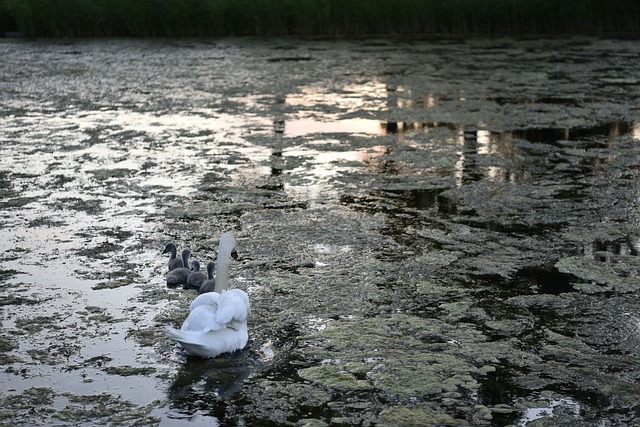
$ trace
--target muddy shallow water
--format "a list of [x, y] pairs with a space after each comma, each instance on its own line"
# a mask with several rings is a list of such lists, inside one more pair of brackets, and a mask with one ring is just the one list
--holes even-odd
[[[640, 71], [637, 66], [640, 45], [634, 41], [573, 38], [548, 40], [487, 39], [462, 41], [355, 40], [67, 41], [2, 41], [0, 72], [0, 306], [0, 425], [364, 425], [640, 425], [640, 205]], [[231, 285], [246, 290], [251, 297], [250, 342], [245, 351], [210, 360], [187, 357], [162, 334], [162, 326], [181, 324], [195, 292], [165, 288], [166, 259], [160, 253], [167, 240], [189, 247], [200, 261], [214, 259], [219, 235], [230, 228], [238, 235], [240, 260], [231, 264]]]

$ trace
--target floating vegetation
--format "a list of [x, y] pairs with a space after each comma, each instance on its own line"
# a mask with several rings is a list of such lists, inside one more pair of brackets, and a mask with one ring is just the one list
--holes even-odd
[[[70, 393], [56, 393], [52, 388], [32, 387], [19, 394], [8, 394], [0, 397], [0, 426], [33, 425], [48, 425], [61, 422], [75, 424], [124, 425], [138, 426], [157, 425], [160, 420], [156, 417], [149, 415], [157, 403], [153, 402], [148, 405], [138, 405], [107, 393], [92, 395], [78, 395]], [[66, 401], [66, 404], [54, 403], [56, 399]]]
[[56, 394], [51, 388], [37, 387], [32, 387], [19, 394], [0, 396], [0, 425], [4, 427], [19, 425], [32, 425], [50, 416], [52, 412], [56, 412], [51, 408]]
[[77, 423], [97, 423], [107, 425], [134, 425], [139, 426], [152, 425], [156, 425], [160, 420], [156, 417], [149, 416], [149, 412], [153, 409], [153, 404], [143, 406], [134, 404], [130, 402], [106, 393], [95, 395], [77, 395], [69, 393], [61, 394], [69, 400], [69, 404], [63, 408], [53, 413], [52, 417], [64, 422]]
[[33, 298], [26, 297], [21, 295], [16, 295], [12, 293], [7, 295], [0, 295], [0, 306], [11, 305], [30, 305], [39, 304], [40, 300]]
[[141, 367], [121, 366], [116, 367], [107, 367], [102, 369], [107, 373], [111, 374], [123, 376], [144, 375], [149, 375], [156, 372], [156, 369], [151, 367]]
[[100, 259], [104, 259], [110, 257], [112, 252], [114, 252], [122, 250], [122, 246], [108, 241], [105, 241], [96, 246], [89, 248], [83, 248], [76, 253], [80, 256], [83, 256]]
[[12, 269], [4, 270], [6, 269], [0, 269], [0, 283], [5, 281], [10, 278], [20, 273], [20, 271]]
[[54, 206], [58, 209], [66, 209], [76, 211], [82, 211], [88, 214], [96, 214], [101, 212], [102, 206], [101, 201], [96, 199], [86, 199], [74, 197], [67, 197], [63, 198], [55, 199]]
[[4, 335], [0, 335], [0, 352], [7, 352], [12, 350], [18, 347], [18, 345], [17, 341], [14, 337], [10, 337], [3, 334]]
[[93, 286], [92, 287], [93, 290], [97, 290], [114, 289], [130, 285], [134, 282], [128, 278], [119, 278], [121, 279], [109, 280], [111, 281], [100, 282]]

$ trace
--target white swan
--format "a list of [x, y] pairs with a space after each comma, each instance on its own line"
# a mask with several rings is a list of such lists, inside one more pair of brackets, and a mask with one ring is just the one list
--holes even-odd
[[233, 233], [229, 232], [222, 235], [219, 246], [216, 273], [216, 292], [208, 292], [200, 295], [190, 304], [190, 314], [183, 324], [180, 330], [168, 326], [165, 330], [168, 336], [179, 343], [184, 348], [188, 354], [208, 358], [215, 357], [223, 353], [232, 352], [244, 348], [248, 341], [247, 317], [250, 311], [249, 299], [246, 293], [239, 289], [228, 290], [228, 263], [235, 252], [236, 242]]

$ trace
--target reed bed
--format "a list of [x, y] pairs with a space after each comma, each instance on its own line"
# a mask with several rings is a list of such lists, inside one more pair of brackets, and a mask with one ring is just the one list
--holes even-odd
[[248, 35], [326, 35], [330, 36], [376, 34], [494, 34], [621, 33], [640, 33], [640, 1], [636, 0], [0, 0], [0, 34], [19, 34], [26, 37], [101, 37], [105, 36], [166, 37]]

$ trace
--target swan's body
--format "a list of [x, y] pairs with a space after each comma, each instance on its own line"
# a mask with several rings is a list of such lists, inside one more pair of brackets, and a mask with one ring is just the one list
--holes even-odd
[[188, 354], [208, 358], [215, 357], [223, 353], [232, 352], [244, 348], [248, 341], [247, 316], [250, 310], [250, 306], [247, 294], [240, 289], [224, 290], [222, 294], [211, 292], [200, 295], [193, 301], [190, 307], [190, 314], [183, 324], [180, 330], [173, 328], [166, 328], [167, 335], [181, 345]]
[[191, 271], [187, 278], [187, 286], [184, 288], [190, 288], [199, 289], [204, 281], [208, 279], [207, 273], [200, 271], [200, 264], [197, 259], [193, 259], [191, 263]]
[[177, 249], [176, 245], [172, 242], [167, 243], [162, 253], [163, 254], [170, 253], [170, 257], [168, 263], [168, 270], [171, 271], [175, 269], [184, 267], [183, 260], [178, 258], [177, 257]]
[[182, 284], [183, 286], [187, 284], [187, 279], [191, 271], [189, 267], [189, 260], [191, 253], [189, 249], [184, 249], [182, 252], [182, 262], [186, 267], [177, 268], [172, 270], [167, 273], [166, 278], [167, 286], [174, 287]]
[[190, 304], [190, 314], [184, 322], [180, 330], [168, 327], [165, 331], [169, 337], [179, 343], [185, 350], [189, 354], [206, 358], [215, 357], [223, 353], [232, 352], [244, 348], [248, 341], [247, 316], [250, 310], [249, 300], [247, 294], [239, 289], [228, 290], [228, 264], [235, 251], [236, 242], [233, 233], [229, 232], [222, 235], [218, 251], [218, 257], [215, 282], [216, 292], [208, 292], [200, 295]]
[[215, 289], [215, 279], [214, 277], [215, 263], [211, 261], [206, 266], [208, 278], [200, 285], [199, 292], [202, 293], [213, 292]]

